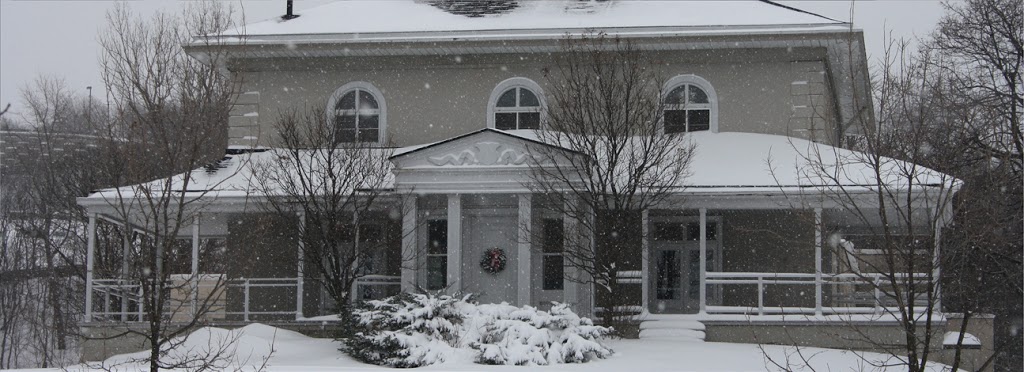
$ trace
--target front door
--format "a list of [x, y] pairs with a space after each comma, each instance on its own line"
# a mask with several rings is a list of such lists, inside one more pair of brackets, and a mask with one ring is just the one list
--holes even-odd
[[[676, 217], [655, 220], [651, 224], [651, 253], [649, 266], [652, 271], [650, 301], [650, 313], [695, 313], [699, 311], [700, 281], [700, 228], [698, 219], [691, 217]], [[718, 240], [719, 232], [719, 222], [709, 219], [707, 229], [707, 270], [717, 270], [717, 258], [720, 252]]]
[[[463, 225], [464, 230], [462, 251], [463, 291], [476, 294], [479, 302], [486, 303], [515, 302], [517, 290], [516, 284], [518, 228], [518, 218], [515, 209], [493, 208], [495, 209], [464, 209]], [[506, 264], [503, 270], [493, 273], [485, 271], [481, 266], [481, 262], [486, 252], [496, 247], [505, 252]]]

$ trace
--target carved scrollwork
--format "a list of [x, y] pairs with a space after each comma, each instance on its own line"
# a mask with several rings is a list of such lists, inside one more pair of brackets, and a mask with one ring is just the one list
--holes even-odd
[[497, 142], [479, 142], [466, 149], [439, 156], [427, 157], [429, 162], [437, 166], [444, 166], [448, 165], [459, 166], [463, 166], [480, 165], [485, 166], [506, 165], [520, 165], [524, 164], [532, 158], [529, 154], [514, 148], [509, 148], [505, 145]]

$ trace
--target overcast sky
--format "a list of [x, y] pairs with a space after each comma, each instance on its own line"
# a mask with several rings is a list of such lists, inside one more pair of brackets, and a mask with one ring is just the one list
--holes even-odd
[[[79, 90], [85, 95], [87, 86], [92, 86], [94, 96], [101, 100], [104, 94], [99, 74], [96, 35], [105, 26], [105, 12], [113, 6], [114, 1], [57, 0], [53, 1], [27, 0], [0, 0], [0, 106], [12, 103], [16, 105], [20, 98], [19, 90], [38, 75], [58, 76], [65, 79], [72, 90]], [[943, 12], [940, 0], [862, 0], [855, 3], [852, 18], [855, 26], [864, 30], [869, 57], [874, 63], [883, 53], [887, 38], [886, 30], [897, 38], [912, 38], [929, 35]], [[851, 20], [851, 1], [843, 0], [825, 1], [780, 1], [785, 4], [841, 20]], [[244, 0], [241, 4], [248, 23], [273, 17], [283, 13], [285, 0]], [[161, 9], [179, 10], [186, 1], [158, 0], [135, 0], [130, 2], [136, 12], [146, 14]], [[330, 0], [295, 1], [298, 14], [307, 8], [325, 3]]]

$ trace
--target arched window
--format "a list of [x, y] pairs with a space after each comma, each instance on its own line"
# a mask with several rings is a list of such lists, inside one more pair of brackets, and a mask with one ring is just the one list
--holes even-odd
[[684, 132], [707, 131], [717, 132], [717, 98], [714, 90], [706, 80], [694, 75], [681, 75], [672, 79], [666, 84], [664, 106], [663, 126], [665, 133], [679, 133]]
[[333, 93], [328, 105], [328, 117], [333, 125], [334, 143], [374, 142], [379, 143], [384, 141], [386, 109], [382, 93], [372, 85], [364, 82], [352, 82], [344, 85]]
[[512, 78], [499, 83], [492, 93], [488, 109], [488, 127], [504, 130], [529, 129], [539, 129], [545, 104], [543, 98], [543, 93], [539, 86], [531, 80], [524, 78]]

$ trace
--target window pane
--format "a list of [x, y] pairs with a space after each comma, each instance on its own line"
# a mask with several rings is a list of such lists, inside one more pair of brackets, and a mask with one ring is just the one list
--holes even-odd
[[516, 129], [516, 118], [517, 114], [513, 113], [496, 113], [495, 116], [495, 128], [502, 130], [512, 130]]
[[689, 286], [688, 297], [691, 299], [696, 299], [699, 297], [700, 277], [700, 252], [696, 250], [690, 250], [688, 278]]
[[356, 122], [356, 115], [337, 115], [336, 118], [336, 122], [335, 124], [337, 128], [346, 129], [354, 129]]
[[525, 88], [519, 88], [520, 96], [519, 107], [535, 107], [540, 106], [539, 101], [536, 95], [531, 91]]
[[350, 142], [355, 142], [356, 136], [355, 137], [356, 131], [355, 129], [348, 129], [340, 128], [335, 131], [335, 142], [341, 143]]
[[562, 255], [545, 255], [543, 258], [543, 290], [562, 290], [564, 286], [564, 261]]
[[434, 290], [442, 289], [446, 286], [447, 266], [447, 256], [427, 256], [427, 289]]
[[698, 131], [709, 130], [710, 126], [710, 110], [688, 110], [689, 126], [689, 131]]
[[665, 133], [679, 133], [685, 131], [685, 120], [686, 110], [666, 110], [664, 114], [664, 127]]
[[687, 224], [687, 241], [698, 241], [700, 232], [700, 226], [699, 222], [691, 222]]
[[559, 253], [563, 251], [564, 231], [563, 221], [560, 219], [543, 219], [543, 253]]
[[540, 125], [540, 113], [519, 113], [519, 122], [518, 129], [539, 129]]
[[707, 222], [707, 225], [706, 240], [711, 241], [713, 241], [717, 239], [717, 224], [714, 222]]
[[688, 103], [695, 104], [705, 104], [710, 103], [707, 94], [703, 90], [698, 87], [693, 85], [689, 85], [689, 99]]
[[358, 131], [358, 142], [377, 142], [379, 138], [379, 131], [375, 129], [363, 129]]
[[378, 109], [379, 107], [376, 99], [370, 93], [363, 90], [359, 90], [359, 100], [360, 98], [359, 107], [361, 109]]
[[681, 284], [681, 273], [677, 251], [673, 250], [661, 250], [656, 261], [656, 265], [658, 272], [656, 280], [656, 297], [660, 300], [670, 300], [679, 298], [678, 294]]
[[359, 115], [359, 121], [358, 123], [359, 129], [375, 129], [379, 128], [379, 116], [374, 114], [375, 115]]
[[428, 254], [443, 254], [447, 253], [447, 220], [432, 220], [428, 222]]
[[660, 241], [684, 241], [684, 229], [681, 223], [658, 222], [653, 224], [653, 239]]
[[516, 107], [516, 89], [512, 88], [503, 93], [499, 98], [496, 105], [498, 107]]
[[685, 104], [684, 96], [686, 85], [682, 85], [675, 88], [667, 95], [665, 100], [665, 104], [671, 104], [669, 105], [678, 104]]
[[356, 91], [350, 91], [342, 96], [338, 101], [334, 109], [345, 110], [355, 110], [355, 101]]

